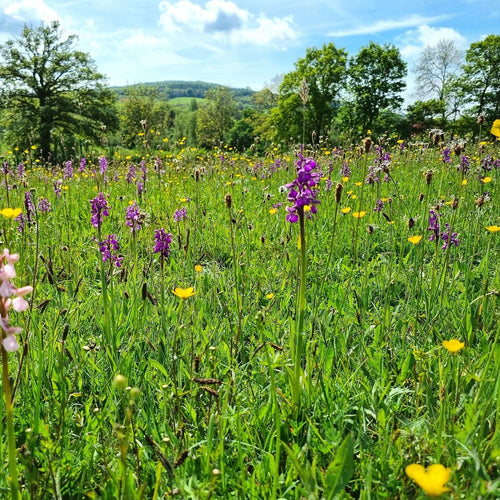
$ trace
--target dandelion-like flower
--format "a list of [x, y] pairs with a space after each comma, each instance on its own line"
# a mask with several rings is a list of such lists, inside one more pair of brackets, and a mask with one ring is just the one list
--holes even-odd
[[421, 235], [416, 235], [408, 238], [408, 241], [414, 245], [416, 245], [421, 241], [422, 237]]
[[159, 253], [164, 258], [168, 258], [171, 252], [170, 246], [172, 242], [173, 235], [171, 233], [167, 233], [163, 228], [155, 231], [154, 240], [155, 238], [155, 246], [153, 250], [154, 253]]
[[105, 216], [109, 216], [109, 209], [106, 198], [104, 197], [103, 193], [99, 193], [94, 199], [90, 201], [91, 205], [91, 221], [92, 225], [96, 228], [100, 228], [102, 224], [103, 218]]
[[465, 345], [464, 343], [456, 339], [453, 339], [449, 340], [445, 340], [442, 342], [442, 346], [450, 353], [455, 353], [461, 350]]
[[175, 295], [181, 299], [186, 299], [196, 294], [193, 287], [186, 288], [186, 289], [178, 287], [171, 292]]
[[496, 225], [490, 225], [492, 226], [487, 226], [486, 229], [487, 230], [490, 232], [494, 233], [500, 231], [500, 226]]
[[[9, 352], [17, 350], [19, 346], [15, 335], [21, 331], [21, 328], [11, 326], [9, 319], [9, 312], [11, 308], [18, 312], [25, 311], [29, 306], [28, 302], [23, 298], [34, 289], [30, 286], [26, 286], [18, 288], [10, 281], [16, 277], [14, 265], [19, 261], [19, 254], [10, 254], [9, 249], [4, 249], [3, 254], [0, 260], [0, 326], [2, 330], [2, 338], [1, 342], [4, 349]], [[12, 294], [16, 297], [11, 298]]]
[[286, 221], [293, 223], [299, 221], [299, 213], [304, 211], [304, 206], [309, 205], [311, 214], [317, 213], [316, 205], [320, 203], [316, 196], [316, 192], [314, 189], [318, 184], [320, 180], [320, 174], [314, 170], [316, 169], [316, 163], [311, 157], [305, 158], [299, 153], [297, 163], [297, 178], [293, 181], [285, 186], [289, 190], [288, 197], [288, 201], [293, 202], [293, 206], [286, 208], [287, 212]]
[[426, 470], [421, 464], [411, 464], [406, 467], [406, 474], [419, 485], [426, 494], [431, 497], [437, 497], [446, 492], [450, 489], [444, 486], [449, 480], [451, 471], [450, 469], [440, 464], [436, 464], [430, 465]]

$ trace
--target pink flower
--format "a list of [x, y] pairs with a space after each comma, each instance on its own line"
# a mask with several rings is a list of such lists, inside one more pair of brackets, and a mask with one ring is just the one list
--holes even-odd
[[27, 310], [29, 306], [28, 302], [23, 297], [34, 290], [32, 286], [17, 287], [10, 281], [17, 276], [13, 265], [19, 261], [19, 254], [10, 254], [9, 249], [4, 249], [3, 254], [0, 258], [0, 327], [2, 331], [2, 338], [1, 343], [4, 349], [8, 352], [12, 352], [18, 349], [19, 345], [15, 336], [22, 330], [20, 327], [14, 327], [10, 325], [9, 316], [9, 312], [11, 308], [18, 313]]

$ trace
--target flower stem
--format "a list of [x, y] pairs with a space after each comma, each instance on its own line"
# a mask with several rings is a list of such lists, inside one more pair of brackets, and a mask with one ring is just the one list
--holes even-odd
[[20, 494], [17, 470], [17, 453], [14, 428], [13, 411], [13, 402], [11, 398], [11, 391], [9, 378], [8, 355], [2, 344], [1, 348], [3, 385], [5, 402], [5, 407], [7, 427], [9, 465], [9, 469], [11, 493], [11, 498], [15, 500], [21, 499]]

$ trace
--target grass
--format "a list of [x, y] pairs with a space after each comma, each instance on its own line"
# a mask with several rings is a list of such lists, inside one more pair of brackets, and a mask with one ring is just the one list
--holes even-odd
[[[468, 151], [472, 167], [466, 175], [457, 171], [458, 158], [443, 164], [439, 148], [402, 147], [394, 141], [383, 149], [391, 154], [386, 182], [364, 184], [364, 171], [375, 162], [375, 152], [360, 153], [358, 149], [308, 151], [322, 171], [317, 214], [304, 221], [307, 244], [307, 276], [301, 279], [299, 225], [285, 222], [287, 195], [281, 187], [295, 179], [295, 152], [273, 159], [273, 150], [261, 160], [226, 151], [222, 163], [220, 151], [197, 156], [195, 151], [160, 154], [161, 168], [153, 155], [145, 154], [146, 175], [139, 167], [140, 157], [129, 159], [116, 154], [104, 175], [99, 172], [99, 158], [88, 159], [86, 170], [64, 177], [62, 168], [43, 168], [27, 160], [22, 178], [11, 161], [3, 206], [23, 208], [24, 230], [19, 232], [16, 219], [2, 218], [4, 245], [20, 255], [15, 285], [34, 283], [28, 312], [11, 314], [11, 323], [24, 329], [17, 337], [22, 349], [8, 355], [10, 378], [15, 391], [14, 418], [18, 475], [23, 498], [237, 498], [426, 498], [422, 489], [405, 474], [406, 465], [440, 463], [451, 469], [449, 498], [498, 498], [499, 421], [498, 270], [499, 235], [485, 228], [500, 224], [498, 205], [498, 169], [483, 171], [480, 164], [487, 153], [498, 159], [498, 144]], [[442, 232], [448, 223], [460, 240], [458, 247], [429, 241], [429, 209], [437, 210]], [[102, 262], [97, 241], [110, 233], [117, 236], [122, 266]], [[98, 232], [90, 223], [90, 202], [101, 191], [111, 207]], [[162, 228], [173, 235], [171, 254], [163, 261], [153, 251], [155, 230]], [[35, 212], [32, 225], [26, 221], [25, 192], [30, 192], [35, 206], [42, 195], [52, 204], [50, 213]], [[298, 301], [300, 285], [305, 285], [304, 346], [296, 350]], [[134, 199], [142, 212], [141, 229], [133, 234], [125, 222], [125, 211]], [[2, 420], [0, 456], [8, 469], [7, 423]], [[441, 343], [455, 338], [466, 346], [452, 354]], [[1, 497], [8, 497], [11, 486], [5, 471], [0, 477]], [[195, 295], [182, 299], [171, 292], [176, 288], [194, 287]], [[186, 206], [187, 218], [175, 223], [173, 213]], [[346, 160], [352, 172], [347, 182], [339, 173]], [[137, 165], [137, 174], [126, 180], [130, 161]], [[57, 198], [52, 183], [62, 179], [62, 194]], [[377, 200], [383, 200], [383, 211], [374, 211]], [[340, 197], [336, 197], [336, 183], [344, 184]], [[412, 236], [423, 236], [416, 244], [409, 241]]]

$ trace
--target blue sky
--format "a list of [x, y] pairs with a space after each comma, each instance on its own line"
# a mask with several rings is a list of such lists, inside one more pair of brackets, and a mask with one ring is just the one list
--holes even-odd
[[[250, 87], [258, 91], [276, 79], [277, 75], [293, 70], [295, 61], [304, 56], [307, 47], [319, 47], [330, 42], [354, 55], [371, 41], [396, 45], [411, 69], [425, 45], [434, 45], [441, 39], [452, 39], [464, 50], [472, 43], [491, 33], [500, 34], [500, 8], [498, 0], [417, 0], [413, 1], [307, 0], [95, 0], [0, 0], [0, 44], [19, 34], [24, 24], [37, 25], [41, 21], [59, 20], [66, 34], [78, 34], [77, 48], [90, 54], [110, 85], [120, 85], [167, 80], [200, 80], [236, 87]], [[412, 72], [407, 83], [411, 92]]]

